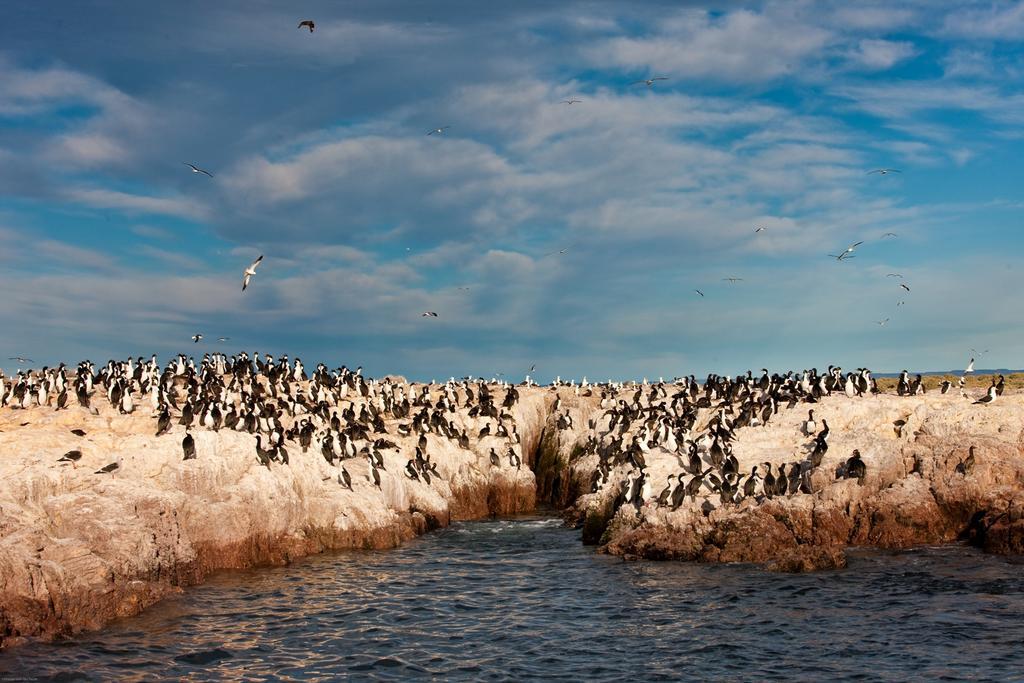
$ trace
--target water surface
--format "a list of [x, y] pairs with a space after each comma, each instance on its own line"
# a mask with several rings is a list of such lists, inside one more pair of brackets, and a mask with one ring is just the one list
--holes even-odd
[[1024, 576], [1020, 564], [962, 547], [927, 548], [905, 553], [857, 552], [846, 570], [803, 575], [772, 574], [748, 565], [631, 562], [600, 555], [580, 544], [578, 531], [563, 529], [556, 519], [534, 517], [458, 524], [390, 551], [342, 553], [306, 559], [287, 567], [220, 574], [141, 615], [60, 645], [35, 644], [0, 655], [0, 680], [14, 676], [48, 680], [327, 680], [340, 678], [408, 680], [437, 676], [447, 679], [523, 680], [546, 678], [569, 680], [677, 679], [708, 680], [901, 680], [944, 679], [1008, 680], [1024, 678]]

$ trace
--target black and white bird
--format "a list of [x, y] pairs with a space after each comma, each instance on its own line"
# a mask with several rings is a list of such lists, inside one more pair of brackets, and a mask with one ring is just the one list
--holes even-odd
[[695, 289], [693, 290], [703, 298], [705, 296], [703, 292], [702, 291], [698, 289]]
[[887, 175], [891, 173], [902, 173], [902, 171], [898, 169], [890, 168], [879, 168], [867, 172], [868, 175], [874, 174]]
[[573, 98], [568, 99], [570, 100], [564, 100], [560, 102], [565, 104], [570, 105], [581, 102], [581, 100]]
[[888, 276], [886, 277], [892, 277], [903, 278], [902, 274], [896, 273], [890, 273], [886, 275]]
[[989, 387], [987, 394], [978, 400], [974, 401], [974, 404], [989, 404], [993, 402], [996, 398], [997, 394], [997, 390], [994, 384]]
[[309, 32], [313, 33], [315, 28], [315, 24], [313, 20], [303, 20], [298, 24], [297, 28], [301, 28], [305, 27], [308, 28]]
[[897, 237], [899, 236], [895, 233], [891, 232], [888, 232], [882, 235], [883, 238], [888, 237]]
[[198, 343], [199, 341], [203, 339], [203, 335], [200, 333], [198, 333], [193, 335], [192, 336], [191, 338], [194, 343]]
[[906, 291], [909, 292], [911, 291], [910, 287], [904, 283], [900, 283], [900, 285], [899, 286]]
[[211, 178], [213, 178], [213, 175], [207, 171], [192, 164], [187, 162], [182, 163], [190, 167], [193, 173], [197, 173], [206, 175]]
[[450, 128], [450, 126], [441, 126], [443, 127], [436, 128], [429, 131], [426, 135], [430, 136], [436, 134], [440, 135]]
[[727, 278], [722, 278], [723, 281], [727, 281], [731, 283], [734, 283], [743, 281], [743, 278], [731, 277], [725, 277]]
[[658, 81], [668, 80], [667, 77], [653, 77], [648, 79], [642, 79], [631, 82], [630, 85], [644, 84], [647, 87], [653, 87], [654, 83]]
[[754, 233], [759, 233], [765, 231], [767, 227], [763, 226], [759, 226], [754, 229]]
[[886, 318], [880, 321], [876, 321], [876, 324], [880, 326], [884, 326], [889, 322], [890, 318]]
[[217, 341], [220, 342], [225, 342], [231, 339], [229, 338], [231, 337], [218, 337]]
[[438, 316], [439, 315], [435, 312], [431, 311], [427, 311], [423, 313], [422, 312], [421, 317], [430, 317], [437, 318]]
[[838, 260], [836, 261], [841, 261], [855, 257], [851, 255], [857, 247], [864, 243], [862, 241], [858, 241], [846, 247], [839, 255], [831, 254], [827, 255]]
[[8, 360], [13, 360], [20, 364], [22, 364], [34, 362], [32, 359], [18, 356], [20, 357], [9, 357]]
[[190, 433], [187, 432], [182, 442], [183, 456], [183, 460], [190, 460], [196, 458], [196, 451], [194, 439]]
[[974, 365], [975, 359], [971, 358], [969, 363], [967, 367], [964, 372], [964, 374], [970, 373], [974, 372]]
[[245, 291], [256, 272], [256, 269], [263, 259], [262, 253], [248, 268], [246, 268], [243, 274], [243, 280], [242, 291]]

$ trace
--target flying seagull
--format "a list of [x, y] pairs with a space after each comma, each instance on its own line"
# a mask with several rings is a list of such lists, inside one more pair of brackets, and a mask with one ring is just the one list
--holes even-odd
[[421, 317], [430, 317], [437, 318], [438, 316], [437, 312], [428, 311], [421, 314]]
[[898, 169], [890, 168], [879, 168], [867, 172], [867, 174], [875, 174], [886, 175], [892, 173], [902, 173], [902, 171]]
[[891, 232], [888, 232], [882, 235], [883, 239], [885, 237], [897, 237], [899, 236], [895, 233]]
[[556, 255], [560, 255], [565, 254], [568, 250], [568, 248], [563, 248], [563, 249], [556, 251], [550, 252], [544, 255], [545, 259], [547, 256]]
[[897, 307], [901, 306], [905, 304], [905, 301], [900, 301], [897, 303]]
[[986, 354], [990, 351], [989, 350], [985, 350], [980, 352], [973, 348], [969, 350], [976, 356], [981, 356]]
[[9, 357], [9, 360], [13, 360], [21, 364], [34, 362], [32, 359], [23, 357]]
[[722, 278], [723, 281], [727, 281], [731, 283], [735, 283], [743, 280], [742, 278], [730, 277], [725, 277], [727, 278]]
[[229, 337], [218, 337], [218, 342], [225, 342], [229, 340], [231, 338]]
[[879, 326], [883, 326], [887, 324], [887, 323], [890, 319], [888, 318], [883, 319], [885, 320], [880, 321], [876, 321], [876, 322]]
[[974, 365], [975, 359], [972, 357], [967, 367], [964, 371], [964, 375], [965, 374], [974, 372]]
[[702, 291], [698, 289], [695, 289], [693, 290], [703, 298], [705, 296], [703, 292]]
[[894, 277], [903, 278], [902, 274], [896, 273], [890, 273], [886, 275], [888, 276], [886, 277]]
[[570, 100], [564, 100], [560, 102], [569, 105], [582, 102], [581, 100], [573, 98], [568, 99]]
[[470, 291], [470, 287], [466, 286], [461, 286], [456, 288], [458, 289], [456, 290], [465, 291]]
[[298, 24], [297, 28], [307, 27], [310, 33], [314, 33], [313, 32], [315, 28], [315, 24], [313, 20], [303, 20]]
[[830, 257], [835, 258], [839, 261], [849, 258], [853, 258], [852, 253], [859, 245], [863, 244], [863, 241], [858, 241], [848, 246], [841, 254], [837, 255], [829, 254]]
[[187, 162], [183, 162], [183, 164], [189, 166], [192, 170], [193, 173], [199, 173], [204, 174], [213, 179], [213, 175], [207, 171], [192, 164]]
[[909, 286], [904, 283], [900, 283], [900, 285], [899, 286], [908, 292], [910, 292], [911, 291]]
[[536, 368], [536, 364], [532, 364], [530, 369], [529, 370], [530, 373], [534, 372]]
[[631, 82], [630, 85], [643, 84], [650, 88], [657, 81], [667, 80], [667, 77], [654, 77], [647, 79], [642, 79], [635, 81]]
[[250, 282], [252, 276], [254, 276], [257, 267], [263, 259], [263, 255], [261, 254], [244, 272], [242, 291], [245, 291]]
[[443, 134], [446, 130], [450, 128], [450, 126], [445, 126], [433, 129], [426, 133], [428, 136], [436, 134]]
[[766, 230], [766, 227], [764, 226], [760, 226], [756, 228], [755, 228], [754, 232], [757, 233], [759, 233]]
[[203, 337], [202, 333], [197, 333], [191, 337], [194, 343], [198, 343]]

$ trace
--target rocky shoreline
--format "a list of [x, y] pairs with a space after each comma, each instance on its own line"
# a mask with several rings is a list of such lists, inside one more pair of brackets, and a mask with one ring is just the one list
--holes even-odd
[[[967, 540], [992, 553], [1020, 553], [1024, 548], [1024, 395], [1007, 395], [994, 405], [980, 406], [954, 395], [822, 397], [814, 408], [831, 426], [828, 454], [810, 476], [812, 493], [746, 498], [735, 504], [709, 506], [710, 490], [673, 507], [655, 500], [667, 478], [681, 469], [681, 449], [658, 443], [646, 450], [644, 468], [654, 488], [643, 500], [624, 502], [622, 493], [633, 466], [620, 463], [595, 492], [599, 457], [589, 445], [609, 435], [607, 401], [597, 388], [523, 386], [513, 412], [524, 465], [492, 464], [490, 448], [508, 445], [504, 438], [474, 435], [468, 448], [430, 434], [429, 448], [439, 476], [429, 485], [401, 474], [415, 444], [414, 436], [400, 437], [396, 451], [384, 451], [387, 475], [376, 489], [364, 462], [349, 461], [354, 491], [338, 483], [338, 469], [316, 453], [292, 453], [290, 464], [264, 468], [253, 456], [253, 436], [235, 431], [195, 431], [197, 459], [181, 461], [181, 428], [164, 437], [153, 437], [153, 417], [147, 410], [124, 416], [106, 405], [97, 410], [36, 408], [0, 411], [0, 647], [29, 639], [67, 636], [133, 614], [219, 570], [272, 565], [331, 550], [392, 547], [451, 522], [530, 511], [540, 502], [564, 509], [567, 522], [582, 529], [583, 541], [625, 559], [760, 563], [777, 572], [843, 568], [847, 546], [894, 548]], [[811, 441], [800, 429], [806, 410], [782, 407], [767, 425], [737, 427], [731, 449], [744, 473], [758, 463], [787, 461], [807, 454]], [[836, 471], [856, 447], [868, 469], [864, 480], [836, 478]], [[55, 462], [71, 446], [84, 454], [74, 466]], [[122, 465], [105, 476], [94, 472], [114, 458]], [[697, 426], [706, 425], [715, 411], [701, 408]], [[969, 470], [961, 467], [972, 445], [976, 456]], [[484, 424], [462, 415], [466, 426]]]
[[[412, 445], [383, 453], [388, 473], [379, 490], [370, 483], [365, 462], [347, 461], [355, 489], [351, 492], [338, 482], [338, 470], [317, 453], [292, 453], [289, 464], [264, 468], [253, 456], [253, 436], [234, 432], [195, 432], [197, 459], [182, 462], [180, 428], [162, 438], [153, 436], [153, 418], [144, 414], [120, 415], [104, 405], [97, 415], [75, 408], [57, 413], [45, 408], [0, 412], [0, 648], [32, 638], [50, 639], [101, 627], [112, 619], [134, 615], [168, 595], [200, 582], [213, 571], [283, 564], [304, 556], [333, 550], [392, 548], [416, 536], [456, 521], [531, 511], [536, 507], [534, 476], [527, 467], [491, 466], [487, 452], [502, 439], [476, 438], [468, 451], [431, 435], [429, 449], [440, 476], [429, 485], [402, 475]], [[529, 444], [540, 431], [548, 396], [540, 391], [513, 408], [523, 441]], [[74, 466], [55, 462], [72, 445], [84, 455]], [[96, 469], [115, 459], [122, 465], [112, 474], [95, 474]], [[85, 431], [83, 438], [70, 434], [71, 428]]]

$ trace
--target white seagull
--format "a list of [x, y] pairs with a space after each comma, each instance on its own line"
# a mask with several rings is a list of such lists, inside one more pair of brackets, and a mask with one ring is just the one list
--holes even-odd
[[863, 244], [863, 241], [858, 241], [848, 246], [842, 253], [838, 255], [831, 254], [827, 255], [840, 261], [850, 258], [854, 258], [851, 253], [860, 245]]
[[887, 324], [887, 323], [890, 319], [888, 318], [883, 319], [885, 320], [880, 321], [876, 321], [876, 322], [879, 326], [883, 326]]
[[911, 290], [909, 286], [901, 282], [899, 286], [908, 292], [912, 291]]
[[874, 174], [887, 175], [891, 173], [902, 173], [902, 171], [898, 169], [890, 168], [879, 168], [867, 172], [867, 174]]
[[194, 343], [198, 343], [203, 337], [202, 333], [198, 333], [194, 335], [191, 338]]
[[252, 276], [254, 276], [257, 267], [263, 259], [262, 253], [244, 272], [242, 291], [245, 291], [250, 282]]
[[564, 100], [560, 102], [569, 105], [582, 102], [583, 101], [578, 99], [572, 98], [568, 99], [570, 100]]
[[705, 296], [703, 292], [702, 291], [698, 289], [695, 289], [693, 290], [703, 298]]
[[631, 82], [630, 85], [643, 84], [650, 88], [653, 87], [654, 83], [657, 81], [667, 80], [667, 77], [653, 77], [648, 79], [642, 79]]
[[207, 171], [192, 164], [187, 162], [183, 162], [183, 164], [189, 166], [192, 170], [193, 173], [199, 173], [204, 174], [213, 179], [213, 175]]
[[967, 367], [964, 372], [964, 374], [970, 373], [974, 372], [974, 362], [975, 362], [974, 358], [971, 358], [969, 363]]
[[9, 360], [13, 360], [20, 364], [22, 364], [34, 362], [32, 359], [23, 357], [9, 357]]
[[755, 233], [759, 233], [766, 230], [766, 227], [764, 226], [758, 226], [754, 231]]
[[421, 317], [430, 317], [437, 318], [438, 316], [437, 312], [428, 311], [421, 314]]
[[443, 134], [446, 130], [450, 128], [450, 126], [445, 126], [436, 128], [429, 131], [426, 135]]

